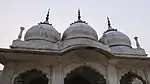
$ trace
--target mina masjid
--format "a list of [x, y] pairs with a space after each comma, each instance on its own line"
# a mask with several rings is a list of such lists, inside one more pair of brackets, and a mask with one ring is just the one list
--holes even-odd
[[150, 59], [147, 55], [144, 49], [140, 45], [140, 43], [137, 36], [134, 38], [136, 43], [136, 48], [132, 48], [130, 38], [125, 34], [112, 26], [109, 17], [107, 17], [108, 27], [104, 32], [102, 36], [99, 39], [97, 32], [85, 21], [81, 17], [80, 10], [78, 10], [78, 15], [77, 20], [70, 24], [70, 26], [62, 33], [58, 32], [49, 21], [49, 9], [45, 21], [39, 23], [35, 25], [28, 29], [24, 36], [24, 40], [22, 40], [23, 33], [24, 27], [20, 27], [20, 31], [17, 38], [11, 43], [9, 49], [4, 48], [0, 48], [0, 63], [4, 65], [4, 69], [0, 71], [0, 84], [150, 84]]

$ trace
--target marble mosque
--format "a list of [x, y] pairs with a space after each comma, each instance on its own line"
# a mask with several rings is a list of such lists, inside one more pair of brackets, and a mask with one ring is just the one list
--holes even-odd
[[108, 17], [107, 18], [108, 24], [108, 28], [103, 34], [99, 40], [96, 31], [86, 22], [81, 19], [80, 10], [78, 10], [78, 18], [76, 22], [71, 23], [69, 27], [63, 32], [62, 36], [49, 22], [49, 10], [45, 21], [33, 26], [25, 33], [24, 40], [22, 40], [22, 34], [25, 27], [20, 27], [20, 32], [17, 39], [13, 41], [11, 45], [10, 44], [10, 49], [0, 48], [0, 63], [4, 65], [4, 69], [0, 73], [0, 84], [150, 84], [150, 59], [145, 52], [145, 51], [140, 45], [137, 37], [134, 38], [136, 43], [136, 48], [131, 47], [131, 41], [129, 37], [117, 29], [113, 28], [110, 21]]

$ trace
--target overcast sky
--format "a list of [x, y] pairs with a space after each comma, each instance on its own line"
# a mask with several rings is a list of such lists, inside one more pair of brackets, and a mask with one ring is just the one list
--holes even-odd
[[107, 24], [106, 17], [109, 16], [112, 24], [112, 27], [115, 28], [129, 36], [132, 42], [132, 46], [135, 47], [135, 41], [133, 40], [134, 36], [138, 36], [139, 37], [139, 41], [143, 49], [144, 48], [149, 55], [150, 51], [150, 44], [149, 46], [150, 38], [149, 40], [150, 34], [150, 26], [149, 28], [150, 20], [150, 0], [0, 0], [0, 39], [1, 37], [0, 46], [2, 48], [9, 48], [9, 45], [11, 45], [12, 41], [16, 39], [20, 30], [20, 27], [25, 27], [25, 29], [24, 34], [30, 27], [39, 23], [40, 22], [45, 20], [45, 17], [48, 9], [50, 8], [50, 21], [56, 29], [57, 30], [61, 33], [68, 27], [70, 23], [71, 23], [77, 19], [77, 9], [80, 8], [82, 17], [83, 21], [84, 20], [97, 31], [99, 38], [101, 37], [103, 32], [107, 29]]

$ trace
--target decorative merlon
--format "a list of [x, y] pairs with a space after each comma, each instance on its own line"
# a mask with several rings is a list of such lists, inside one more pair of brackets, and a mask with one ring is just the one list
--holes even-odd
[[20, 32], [18, 36], [17, 40], [21, 40], [23, 31], [25, 28], [24, 27], [20, 27]]
[[139, 42], [138, 41], [138, 37], [134, 37], [136, 44], [137, 49], [142, 49], [140, 46]]

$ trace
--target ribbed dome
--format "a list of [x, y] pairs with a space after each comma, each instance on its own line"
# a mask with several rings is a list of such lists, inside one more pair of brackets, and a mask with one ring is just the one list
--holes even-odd
[[110, 22], [108, 18], [108, 26], [109, 26], [107, 31], [105, 32], [104, 33], [102, 37], [101, 37], [99, 41], [110, 46], [110, 47], [115, 46], [126, 46], [131, 47], [131, 42], [128, 36], [121, 32], [116, 30], [117, 29], [113, 29], [110, 25]]
[[98, 37], [96, 31], [84, 21], [81, 20], [80, 17], [81, 19], [80, 15], [80, 11], [78, 11], [79, 15], [78, 13], [79, 17], [78, 15], [78, 20], [70, 25], [65, 31], [63, 34], [62, 40], [65, 40], [73, 38], [86, 38], [96, 40], [98, 40]]
[[37, 25], [31, 27], [26, 33], [24, 39], [25, 41], [34, 40], [43, 40], [47, 41], [56, 42], [60, 40], [61, 38], [60, 33], [56, 30], [54, 29], [56, 28], [52, 28], [54, 27], [50, 24], [49, 23], [48, 18], [49, 20], [49, 12], [48, 10], [47, 16], [45, 21], [40, 23]]
[[55, 42], [59, 41], [61, 37], [60, 38], [60, 34], [56, 29], [55, 31], [55, 27], [54, 29], [50, 24], [39, 24], [37, 25], [36, 25], [30, 28], [26, 33], [24, 38], [26, 41], [33, 40], [45, 40], [53, 42]]

